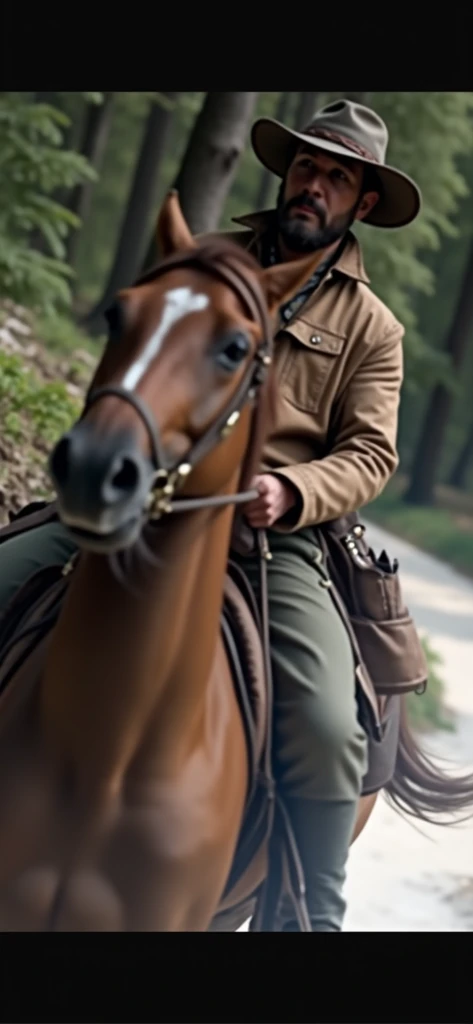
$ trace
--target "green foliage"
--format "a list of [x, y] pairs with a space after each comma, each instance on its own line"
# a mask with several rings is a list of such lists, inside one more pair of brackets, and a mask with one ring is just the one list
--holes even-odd
[[169, 111], [173, 111], [176, 106], [175, 100], [174, 100], [160, 92], [156, 92], [151, 98], [153, 102], [160, 106], [165, 110]]
[[[51, 313], [59, 306], [67, 306], [70, 300], [69, 279], [72, 273], [64, 261], [65, 249], [64, 242], [71, 227], [78, 226], [77, 217], [51, 197], [60, 188], [71, 188], [79, 182], [96, 177], [83, 156], [62, 148], [64, 132], [69, 122], [64, 113], [46, 104], [25, 103], [21, 94], [5, 93], [0, 96], [0, 295], [8, 297], [19, 303]], [[30, 240], [33, 231], [43, 237], [49, 252], [43, 253], [31, 247]]]
[[32, 386], [27, 399], [26, 410], [31, 419], [38, 434], [46, 443], [54, 443], [63, 431], [70, 427], [80, 411], [80, 405], [68, 393], [62, 381], [53, 381], [40, 386]]
[[83, 92], [79, 95], [81, 95], [87, 103], [91, 104], [102, 105], [104, 97], [103, 93], [99, 92]]
[[423, 203], [421, 214], [413, 224], [395, 231], [376, 230], [366, 225], [358, 225], [357, 231], [362, 242], [367, 267], [374, 289], [406, 327], [406, 373], [408, 388], [421, 383], [424, 389], [440, 376], [445, 377], [447, 365], [441, 354], [432, 348], [429, 337], [423, 337], [419, 330], [415, 307], [416, 297], [419, 293], [432, 301], [435, 297], [435, 276], [427, 261], [428, 254], [438, 250], [446, 238], [457, 238], [455, 218], [459, 203], [468, 193], [468, 187], [460, 168], [460, 160], [473, 149], [473, 93], [461, 92], [374, 93], [372, 105], [386, 121], [390, 134], [388, 162], [409, 174], [421, 188]]
[[0, 415], [4, 436], [19, 444], [32, 437], [47, 444], [54, 443], [63, 431], [69, 428], [80, 411], [80, 402], [68, 394], [66, 387], [61, 381], [44, 383], [39, 382], [35, 374], [26, 369], [20, 357], [8, 354], [0, 350]]
[[443, 660], [437, 651], [433, 648], [429, 639], [423, 636], [422, 643], [429, 670], [428, 685], [424, 694], [420, 695], [412, 693], [407, 696], [407, 705], [410, 722], [414, 728], [420, 731], [425, 731], [433, 729], [439, 729], [454, 732], [456, 728], [450, 718], [446, 717], [444, 707], [444, 696], [445, 686], [439, 670], [443, 664]]
[[[431, 347], [432, 354], [437, 354], [443, 347], [456, 307], [467, 259], [473, 236], [473, 152], [457, 162], [469, 188], [469, 193], [460, 203], [456, 217], [457, 237], [445, 237], [439, 250], [426, 254], [424, 259], [435, 279], [434, 295], [417, 294], [413, 299], [418, 325], [418, 331]], [[461, 373], [456, 379], [457, 395], [439, 462], [439, 479], [445, 478], [464, 439], [465, 429], [472, 420], [471, 397], [471, 388], [473, 380], [473, 344], [469, 344]], [[411, 395], [407, 392], [403, 397], [400, 436], [401, 463], [409, 470], [411, 453], [422, 422], [429, 393], [428, 387], [424, 386]], [[470, 342], [473, 341], [473, 323], [470, 328]]]
[[148, 93], [117, 93], [113, 120], [99, 180], [94, 189], [89, 215], [78, 239], [76, 266], [78, 278], [78, 304], [85, 309], [98, 298], [109, 272], [126, 207], [127, 200], [150, 100]]
[[49, 353], [55, 353], [62, 355], [80, 349], [85, 350], [98, 357], [100, 350], [100, 343], [96, 338], [91, 339], [68, 315], [45, 315], [35, 317], [34, 328], [34, 333], [38, 338], [43, 339]]

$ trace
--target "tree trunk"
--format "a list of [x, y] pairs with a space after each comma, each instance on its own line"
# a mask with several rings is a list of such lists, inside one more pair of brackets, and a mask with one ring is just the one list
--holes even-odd
[[[98, 105], [90, 102], [87, 107], [82, 142], [80, 146], [80, 152], [89, 162], [96, 171], [100, 169], [108, 140], [112, 119], [115, 93], [109, 92], [104, 94], [103, 104]], [[80, 232], [83, 226], [89, 211], [93, 191], [94, 183], [88, 181], [76, 186], [72, 191], [67, 204], [68, 208], [81, 219], [81, 224], [78, 229], [70, 232], [66, 245], [66, 260], [71, 266], [75, 265]]]
[[467, 473], [473, 460], [473, 421], [472, 421], [463, 444], [454, 463], [448, 479], [448, 484], [452, 487], [460, 489], [465, 489]]
[[[118, 291], [133, 282], [140, 268], [150, 216], [154, 199], [158, 171], [166, 146], [173, 113], [172, 109], [165, 108], [157, 102], [153, 102], [145, 126], [141, 147], [136, 164], [126, 210], [112, 266], [104, 292], [99, 301], [85, 318], [84, 322], [89, 332], [96, 335], [104, 330], [103, 315]], [[167, 92], [162, 95], [175, 103], [179, 94], [174, 92]]]
[[[179, 199], [194, 234], [216, 228], [227, 195], [237, 169], [237, 165], [244, 143], [248, 123], [256, 101], [258, 93], [208, 93], [194, 125], [174, 187], [179, 191]], [[142, 274], [155, 264], [159, 256], [153, 231], [141, 269]], [[228, 161], [233, 161], [233, 166], [225, 167]], [[230, 125], [230, 130], [228, 140], [225, 134]], [[239, 97], [244, 98], [239, 105]]]
[[[406, 503], [414, 505], [432, 505], [438, 467], [453, 398], [452, 392], [440, 381], [435, 387], [431, 395], [414, 458], [409, 487], [404, 497]], [[450, 355], [452, 368], [458, 373], [462, 365], [473, 323], [473, 243], [468, 256], [456, 310], [445, 343], [445, 351]]]
[[258, 94], [254, 92], [208, 92], [193, 128], [180, 169], [175, 182], [183, 212], [193, 234], [211, 231], [217, 229], [223, 207], [236, 173], [240, 157], [247, 139], [247, 132]]
[[[271, 187], [274, 180], [274, 175], [264, 167], [260, 177], [259, 187], [256, 200], [256, 210], [263, 210], [269, 201]], [[275, 116], [276, 120], [284, 124], [289, 110], [292, 97], [290, 92], [282, 92], [280, 96]]]
[[317, 109], [323, 106], [323, 100], [324, 94], [319, 92], [301, 92], [295, 115], [294, 124], [295, 130], [300, 131], [309, 124]]

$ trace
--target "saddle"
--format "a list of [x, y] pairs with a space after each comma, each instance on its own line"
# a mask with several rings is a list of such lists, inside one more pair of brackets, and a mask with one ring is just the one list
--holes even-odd
[[[283, 901], [291, 900], [301, 930], [311, 931], [304, 896], [304, 878], [295, 840], [287, 814], [274, 785], [271, 764], [272, 693], [267, 613], [264, 534], [260, 550], [262, 598], [260, 610], [246, 576], [234, 560], [228, 561], [221, 615], [221, 635], [226, 650], [246, 736], [249, 772], [249, 780], [243, 821], [231, 869], [218, 911], [211, 924], [210, 931], [236, 931], [250, 917], [252, 931], [273, 931], [281, 928], [280, 910]], [[28, 658], [39, 660], [45, 643], [58, 618], [76, 559], [65, 565], [51, 566], [34, 574], [14, 596], [0, 618], [0, 706], [15, 698], [14, 677]], [[29, 505], [11, 518], [10, 524], [0, 530], [0, 544], [13, 536], [58, 519], [55, 503], [37, 502]]]

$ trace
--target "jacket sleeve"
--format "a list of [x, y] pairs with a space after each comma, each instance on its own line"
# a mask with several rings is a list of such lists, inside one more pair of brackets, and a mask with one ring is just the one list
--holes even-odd
[[297, 493], [297, 504], [272, 527], [276, 530], [288, 533], [333, 519], [357, 510], [372, 501], [380, 494], [398, 467], [397, 438], [398, 414], [403, 373], [403, 327], [399, 324], [376, 343], [370, 347], [333, 409], [332, 430], [335, 441], [329, 454], [322, 459], [272, 470], [273, 474], [286, 480]]

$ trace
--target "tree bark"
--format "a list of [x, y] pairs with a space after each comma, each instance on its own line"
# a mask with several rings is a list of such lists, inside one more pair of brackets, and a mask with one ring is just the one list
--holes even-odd
[[[274, 180], [274, 175], [268, 169], [263, 168], [260, 178], [259, 186], [256, 201], [256, 210], [263, 210], [269, 201], [269, 197], [272, 184]], [[276, 120], [284, 124], [290, 107], [291, 99], [291, 93], [287, 92], [282, 92], [280, 96], [275, 116]]]
[[320, 92], [301, 92], [295, 115], [294, 124], [295, 130], [300, 131], [309, 124], [317, 109], [323, 105], [323, 100], [324, 94]]
[[468, 471], [473, 460], [473, 421], [472, 421], [463, 444], [454, 463], [448, 478], [448, 483], [452, 488], [464, 489], [466, 484], [466, 479]]
[[[90, 102], [87, 107], [80, 151], [96, 171], [100, 169], [108, 140], [112, 119], [115, 94], [107, 91], [104, 95], [103, 103], [99, 105]], [[76, 186], [72, 191], [66, 205], [75, 214], [80, 218], [81, 224], [79, 228], [69, 234], [66, 246], [66, 260], [71, 266], [75, 265], [80, 232], [83, 226], [89, 211], [94, 186], [93, 182], [88, 181]]]
[[[174, 187], [178, 189], [181, 206], [194, 234], [216, 228], [227, 195], [233, 180], [244, 143], [247, 127], [258, 93], [207, 93], [201, 109], [196, 119]], [[159, 256], [153, 231], [141, 269], [142, 274], [155, 264]], [[227, 170], [225, 163], [229, 158], [234, 164]], [[229, 125], [233, 125], [227, 138], [225, 134]], [[223, 177], [219, 182], [219, 174], [223, 169]], [[244, 97], [239, 106], [238, 97]]]
[[[409, 487], [404, 497], [406, 503], [414, 505], [429, 505], [433, 503], [437, 472], [450, 411], [454, 398], [451, 391], [440, 381], [431, 394], [416, 450], [413, 462]], [[457, 373], [461, 369], [473, 323], [473, 243], [469, 251], [457, 305], [445, 343], [445, 351], [449, 354], [453, 370]]]
[[[107, 283], [102, 296], [98, 302], [85, 318], [84, 323], [90, 333], [97, 334], [103, 331], [103, 315], [118, 291], [133, 282], [140, 268], [152, 206], [154, 200], [157, 176], [167, 142], [173, 111], [162, 106], [157, 102], [153, 102], [148, 116], [128, 198], [126, 210], [113, 262]], [[162, 95], [175, 103], [179, 94], [174, 92], [167, 92]]]
[[193, 234], [211, 231], [217, 229], [224, 204], [234, 179], [247, 136], [247, 132], [258, 94], [254, 92], [208, 92], [194, 125], [183, 160], [174, 185], [178, 192], [182, 210]]

